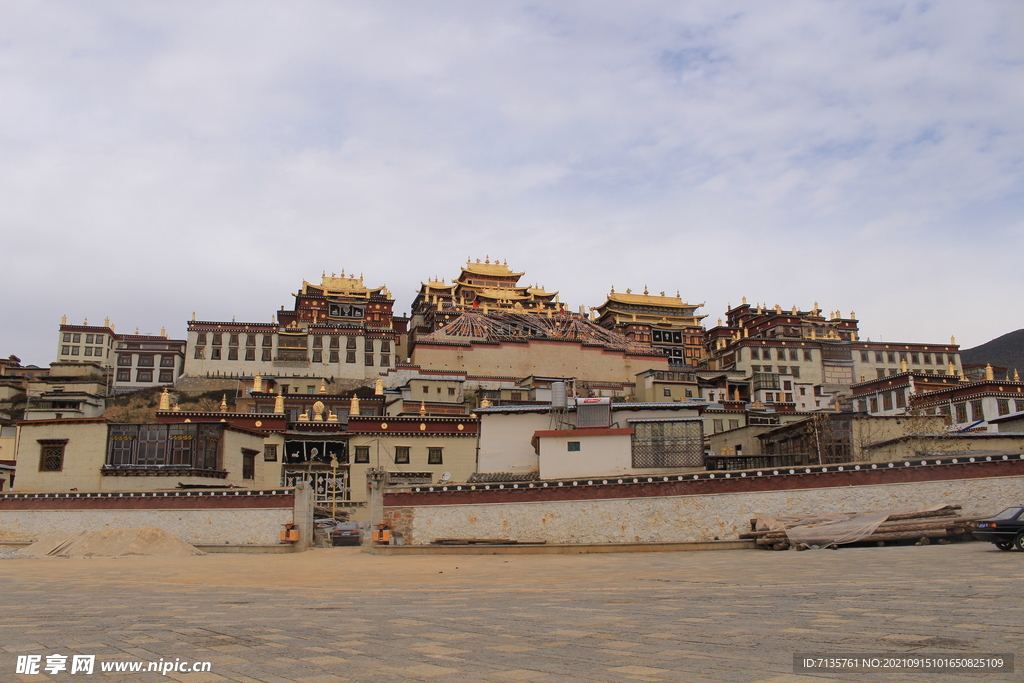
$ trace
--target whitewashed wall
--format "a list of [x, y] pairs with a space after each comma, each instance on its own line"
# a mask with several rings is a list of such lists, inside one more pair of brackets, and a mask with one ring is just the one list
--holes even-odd
[[844, 511], [909, 510], [944, 504], [960, 504], [964, 516], [985, 516], [1024, 501], [1024, 476], [977, 479], [701, 495], [572, 501], [421, 506], [389, 509], [400, 522], [407, 544], [429, 544], [434, 538], [501, 538], [562, 543], [677, 542], [735, 538], [749, 529], [749, 520], [761, 512], [770, 515], [819, 514]]

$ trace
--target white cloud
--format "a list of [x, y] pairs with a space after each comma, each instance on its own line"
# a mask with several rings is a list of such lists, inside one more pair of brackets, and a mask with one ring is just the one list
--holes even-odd
[[[0, 351], [47, 363], [61, 313], [182, 334], [187, 316], [266, 320], [305, 279], [345, 268], [391, 288], [405, 311], [420, 279], [453, 276], [466, 255], [499, 257], [562, 295], [570, 307], [599, 304], [608, 287], [680, 291], [715, 320], [727, 301], [754, 300], [857, 310], [867, 334], [921, 341], [954, 335], [969, 346], [1024, 325], [1004, 297], [1020, 289], [1023, 123], [1021, 6], [1007, 2], [571, 3], [551, 7], [511, 3], [358, 4], [326, 2], [287, 3], [8, 3], [0, 27], [0, 225], [6, 258], [1, 277], [8, 320]], [[986, 291], [967, 285], [964, 267], [982, 262]]]

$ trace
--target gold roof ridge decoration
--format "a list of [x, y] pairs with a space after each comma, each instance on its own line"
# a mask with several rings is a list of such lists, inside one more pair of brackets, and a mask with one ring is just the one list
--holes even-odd
[[475, 263], [471, 259], [467, 259], [467, 263], [462, 266], [462, 272], [480, 275], [489, 276], [513, 277], [518, 278], [525, 274], [525, 272], [517, 272], [511, 271], [507, 265], [507, 261], [503, 262], [494, 261], [495, 262], [491, 262], [488, 256], [483, 264], [478, 257]]

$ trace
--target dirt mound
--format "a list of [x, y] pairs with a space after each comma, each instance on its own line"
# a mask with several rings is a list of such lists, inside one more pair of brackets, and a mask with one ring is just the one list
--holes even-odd
[[32, 544], [22, 549], [18, 555], [35, 556], [86, 557], [110, 557], [136, 555], [181, 556], [204, 554], [193, 546], [159, 528], [151, 527], [105, 530], [72, 533], [42, 537]]

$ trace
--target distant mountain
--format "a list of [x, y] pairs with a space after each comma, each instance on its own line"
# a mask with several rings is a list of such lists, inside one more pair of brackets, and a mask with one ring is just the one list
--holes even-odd
[[986, 343], [970, 349], [961, 350], [961, 362], [967, 364], [989, 364], [1008, 368], [1011, 375], [1015, 369], [1024, 377], [1024, 328], [1001, 336]]

